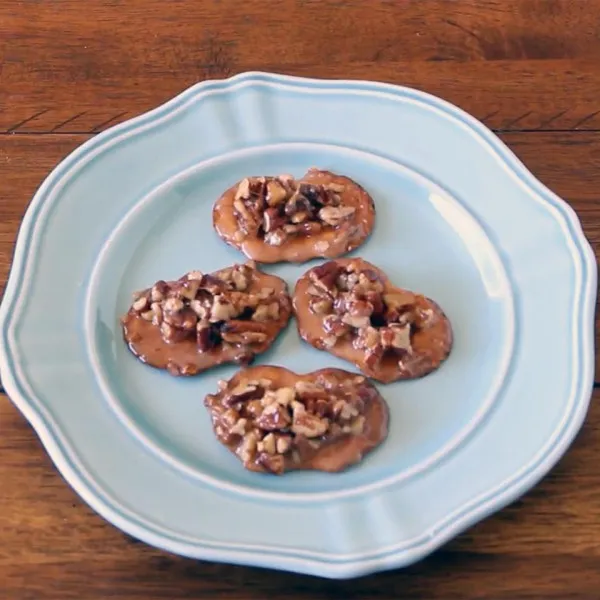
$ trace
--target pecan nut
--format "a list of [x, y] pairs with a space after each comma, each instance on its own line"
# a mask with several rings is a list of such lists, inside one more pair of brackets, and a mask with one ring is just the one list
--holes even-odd
[[282, 430], [288, 427], [291, 422], [291, 418], [287, 409], [283, 406], [277, 403], [266, 406], [263, 410], [262, 413], [257, 419], [256, 423], [259, 428], [266, 431], [273, 431]]
[[252, 321], [231, 320], [223, 324], [220, 330], [220, 334], [223, 341], [234, 344], [246, 345], [253, 344], [259, 344], [265, 342], [268, 337], [268, 332], [264, 325], [260, 323]]
[[332, 226], [337, 226], [350, 217], [356, 212], [356, 208], [352, 206], [344, 206], [346, 207], [338, 206], [326, 206], [319, 210], [319, 218], [324, 222]]

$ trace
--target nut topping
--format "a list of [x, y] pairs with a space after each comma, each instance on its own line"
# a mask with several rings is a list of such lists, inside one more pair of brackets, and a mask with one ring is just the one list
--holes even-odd
[[278, 262], [282, 260], [301, 262], [316, 256], [339, 256], [357, 247], [367, 238], [373, 228], [375, 211], [372, 199], [360, 185], [346, 177], [328, 172], [311, 169], [303, 178], [297, 180], [288, 175], [261, 177], [248, 177], [227, 191], [217, 200], [213, 212], [213, 221], [218, 234], [228, 243], [242, 250], [246, 255], [262, 262]]
[[331, 314], [326, 316], [323, 320], [323, 328], [326, 333], [331, 334], [335, 337], [341, 337], [347, 334], [350, 330], [350, 326], [343, 321], [342, 318], [334, 314]]
[[239, 185], [236, 191], [235, 200], [241, 200], [246, 199], [250, 197], [250, 182], [248, 178], [245, 178]]
[[[280, 474], [288, 470], [303, 468], [320, 468], [324, 470], [339, 470], [360, 459], [363, 453], [379, 444], [387, 433], [387, 408], [374, 387], [364, 378], [353, 378], [350, 373], [336, 369], [326, 369], [304, 376], [298, 376], [284, 368], [265, 366], [240, 371], [215, 394], [206, 396], [205, 403], [211, 415], [214, 430], [219, 440], [240, 457], [245, 467], [251, 470]], [[332, 446], [339, 450], [339, 454], [333, 455]], [[245, 402], [241, 400], [251, 396], [252, 400]]]
[[310, 305], [310, 309], [317, 314], [329, 314], [333, 307], [333, 301], [329, 298], [318, 298], [313, 301], [311, 301]]
[[323, 222], [332, 226], [337, 226], [345, 219], [353, 215], [356, 209], [353, 207], [340, 207], [326, 206], [319, 211], [319, 217]]
[[144, 296], [143, 296], [138, 299], [134, 301], [132, 305], [133, 309], [139, 312], [141, 312], [147, 307], [148, 303], [148, 299]]
[[452, 332], [449, 322], [439, 307], [431, 300], [413, 292], [393, 287], [384, 273], [364, 260], [358, 258], [330, 261], [308, 271], [297, 283], [294, 299], [299, 331], [302, 337], [317, 348], [327, 349], [336, 355], [350, 360], [370, 376], [385, 382], [424, 375], [439, 367], [448, 355], [452, 345]]
[[273, 341], [290, 316], [290, 301], [286, 285], [280, 278], [258, 272], [253, 262], [221, 270], [213, 274], [203, 274], [195, 270], [175, 281], [160, 281], [150, 288], [137, 293], [127, 314], [122, 318], [125, 338], [131, 350], [145, 362], [159, 368], [166, 368], [174, 374], [193, 374], [222, 362], [248, 362], [256, 354], [265, 350]]
[[247, 422], [248, 422], [246, 418], [239, 418], [233, 425], [230, 430], [230, 434], [244, 436], [246, 429]]
[[288, 452], [291, 447], [292, 441], [291, 436], [281, 436], [277, 438], [276, 445], [276, 452], [279, 454], [284, 454]]
[[395, 325], [390, 325], [387, 330], [382, 331], [381, 336], [381, 343], [384, 348], [393, 348], [401, 350], [405, 350], [410, 353], [411, 349], [410, 334], [411, 328], [411, 324], [409, 323], [403, 326]]
[[[232, 403], [236, 403], [252, 399], [260, 398], [264, 392], [257, 383], [247, 381], [243, 381], [236, 387], [229, 392], [229, 397]], [[220, 392], [227, 388], [227, 382], [223, 382], [220, 387]]]
[[313, 438], [322, 436], [327, 430], [329, 426], [329, 420], [310, 413], [305, 410], [300, 411], [294, 411], [294, 417], [291, 431], [297, 435], [303, 435], [308, 438]]
[[268, 182], [266, 188], [266, 201], [269, 206], [273, 207], [278, 205], [285, 201], [288, 195], [288, 192], [284, 182], [280, 179], [274, 179]]
[[358, 329], [369, 327], [370, 323], [370, 320], [368, 316], [354, 316], [348, 312], [342, 316], [342, 322], [348, 325], [353, 328]]
[[256, 422], [259, 428], [266, 431], [270, 431], [285, 430], [289, 425], [291, 421], [289, 412], [286, 408], [279, 404], [275, 403], [265, 407]]
[[260, 326], [254, 322], [240, 321], [234, 321], [232, 320], [222, 325], [220, 329], [220, 334], [223, 341], [230, 343], [242, 345], [247, 345], [261, 343], [267, 339], [268, 335], [266, 328]]
[[327, 185], [327, 189], [328, 189], [339, 194], [339, 193], [343, 193], [345, 189], [345, 186], [340, 184], [335, 183], [331, 183]]
[[236, 314], [237, 310], [231, 301], [223, 295], [218, 295], [213, 298], [213, 302], [210, 314], [210, 321], [212, 322], [225, 321], [232, 318]]

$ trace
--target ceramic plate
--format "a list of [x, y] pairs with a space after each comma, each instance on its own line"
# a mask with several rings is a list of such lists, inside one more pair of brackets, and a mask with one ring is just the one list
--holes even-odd
[[[338, 578], [402, 566], [421, 558], [476, 521], [507, 504], [537, 482], [560, 459], [585, 417], [593, 380], [593, 319], [596, 284], [595, 260], [573, 211], [539, 182], [491, 132], [473, 118], [444, 101], [410, 89], [368, 82], [311, 80], [251, 72], [226, 80], [200, 83], [159, 108], [97, 135], [65, 159], [41, 185], [24, 219], [1, 312], [0, 374], [11, 398], [35, 428], [58, 469], [88, 504], [118, 528], [148, 543], [190, 557], [276, 568]], [[341, 474], [301, 473], [278, 477], [248, 473], [213, 437], [202, 397], [235, 372], [234, 366], [183, 380], [143, 366], [124, 348], [117, 317], [126, 310], [131, 291], [194, 269], [213, 271], [242, 258], [218, 239], [211, 227], [211, 207], [220, 192], [248, 174], [302, 173], [312, 165], [346, 174], [361, 183], [375, 198], [378, 219], [372, 237], [355, 253], [385, 269], [395, 283], [433, 297], [448, 315], [455, 329], [455, 348], [442, 369], [421, 380], [380, 386], [392, 410], [389, 440], [360, 465]], [[304, 372], [327, 365], [350, 369], [350, 365], [301, 343], [293, 323], [258, 363], [274, 363]], [[309, 265], [267, 267], [292, 285]]]

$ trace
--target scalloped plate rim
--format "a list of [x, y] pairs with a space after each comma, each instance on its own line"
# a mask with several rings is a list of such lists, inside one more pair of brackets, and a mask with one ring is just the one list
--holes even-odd
[[[229, 78], [200, 82], [153, 109], [108, 129], [82, 144], [63, 159], [46, 178], [34, 195], [20, 226], [9, 276], [0, 310], [0, 320], [3, 342], [0, 346], [0, 366], [4, 387], [11, 400], [31, 424], [59, 472], [86, 502], [99, 514], [124, 531], [150, 544], [175, 553], [195, 558], [263, 567], [279, 568], [333, 578], [348, 578], [407, 565], [422, 558], [468, 527], [505, 506], [535, 485], [560, 459], [581, 427], [589, 405], [593, 385], [594, 353], [593, 323], [595, 308], [597, 273], [594, 253], [582, 230], [578, 217], [570, 206], [536, 178], [504, 143], [482, 123], [455, 105], [427, 93], [404, 86], [359, 80], [305, 78], [257, 71], [241, 73]], [[489, 490], [446, 517], [419, 537], [378, 551], [354, 555], [328, 554], [269, 546], [187, 540], [144, 520], [101, 490], [92, 477], [78, 461], [76, 451], [68, 446], [55, 422], [28, 387], [12, 358], [11, 343], [12, 326], [18, 321], [14, 309], [22, 285], [30, 282], [21, 275], [35, 259], [35, 254], [28, 254], [31, 242], [35, 243], [36, 217], [49, 192], [63, 183], [89, 152], [100, 153], [117, 134], [122, 134], [115, 144], [173, 115], [212, 91], [224, 91], [243, 83], [293, 87], [301, 91], [383, 92], [419, 101], [455, 120], [475, 136], [528, 193], [533, 200], [539, 200], [557, 221], [556, 210], [564, 220], [568, 233], [566, 241], [573, 261], [586, 271], [574, 300], [580, 316], [576, 344], [581, 347], [581, 361], [574, 398], [568, 411], [547, 443], [529, 464], [493, 490]]]

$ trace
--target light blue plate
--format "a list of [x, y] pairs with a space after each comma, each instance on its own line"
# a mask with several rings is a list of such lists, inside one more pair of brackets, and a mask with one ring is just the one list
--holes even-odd
[[[509, 503], [537, 482], [560, 459], [586, 416], [593, 378], [593, 319], [596, 289], [596, 262], [573, 211], [539, 182], [489, 130], [456, 107], [421, 92], [377, 83], [304, 79], [249, 72], [227, 80], [198, 84], [158, 109], [99, 134], [65, 159], [41, 185], [24, 219], [2, 308], [0, 362], [3, 382], [14, 403], [32, 423], [62, 475], [97, 512], [129, 534], [169, 551], [198, 558], [271, 567], [340, 578], [406, 565], [422, 557], [476, 521]], [[196, 268], [208, 272], [241, 260], [241, 256], [218, 239], [211, 226], [211, 205], [223, 190], [248, 174], [302, 173], [312, 165], [346, 174], [361, 183], [375, 198], [378, 222], [370, 240], [355, 253], [383, 268], [395, 283], [435, 298], [452, 321], [456, 337], [453, 353], [439, 371], [421, 380], [380, 386], [392, 412], [388, 441], [359, 466], [341, 474], [299, 473], [279, 478], [248, 473], [213, 437], [202, 397], [236, 370], [231, 366], [184, 381], [143, 366], [124, 348], [117, 317], [126, 310], [131, 291]], [[293, 323], [259, 362], [279, 364], [303, 372], [326, 366], [351, 367], [300, 342]], [[267, 267], [292, 285], [309, 265]]]

